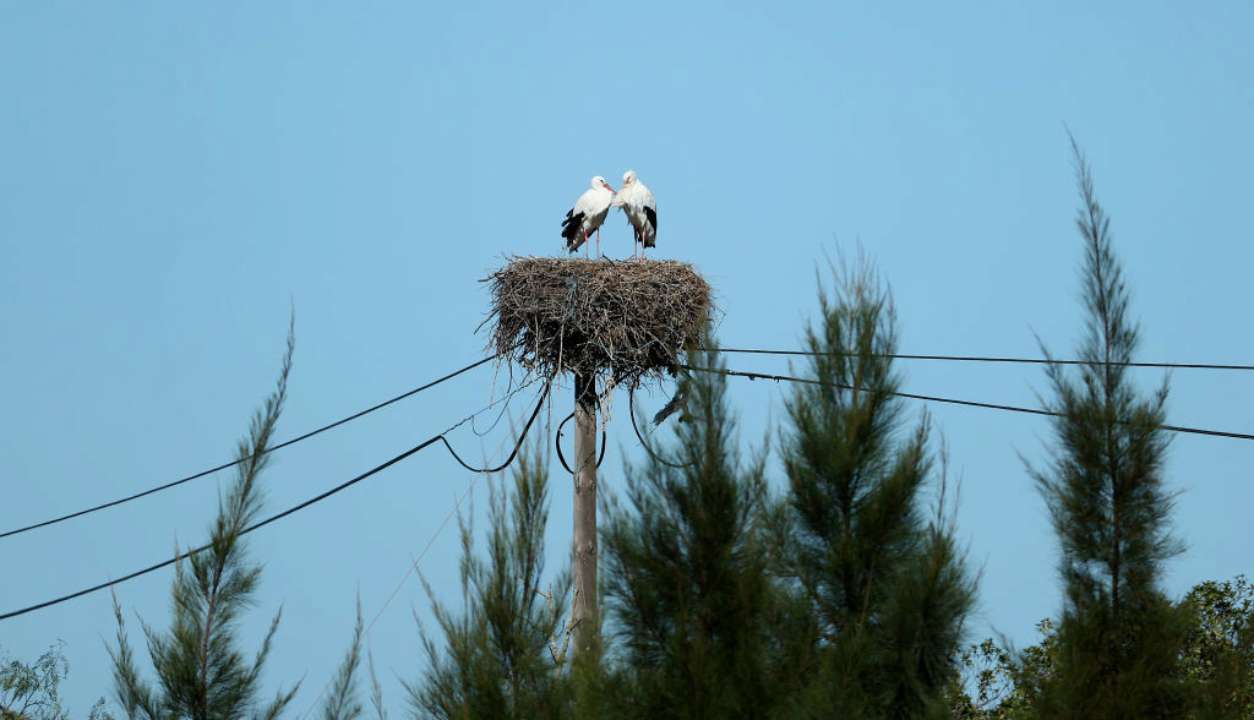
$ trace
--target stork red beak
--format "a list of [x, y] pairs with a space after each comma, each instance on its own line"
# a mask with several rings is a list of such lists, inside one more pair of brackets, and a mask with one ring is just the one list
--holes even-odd
[[603, 186], [607, 189], [612, 192], [616, 192], [614, 188], [607, 183], [604, 183]]

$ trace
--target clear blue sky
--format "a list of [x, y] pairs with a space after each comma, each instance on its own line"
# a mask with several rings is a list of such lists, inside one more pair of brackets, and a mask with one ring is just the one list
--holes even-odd
[[[1081, 337], [1074, 185], [1064, 123], [1087, 149], [1143, 323], [1143, 359], [1252, 362], [1254, 339], [1247, 330], [1253, 248], [1249, 173], [1254, 164], [1253, 8], [1248, 2], [1055, 4], [949, 3], [885, 10], [882, 3], [170, 3], [0, 2], [0, 526], [4, 529], [133, 491], [226, 458], [277, 371], [290, 299], [296, 303], [298, 343], [284, 438], [417, 384], [482, 355], [486, 287], [477, 281], [510, 254], [557, 254], [559, 219], [591, 177], [636, 169], [659, 197], [659, 255], [693, 262], [716, 287], [726, 345], [794, 346], [815, 308], [813, 272], [824, 253], [861, 242], [892, 284], [900, 310], [903, 351], [1034, 355], [1036, 332], [1060, 354]], [[355, 594], [375, 614], [472, 477], [434, 450], [253, 536], [252, 548], [267, 567], [258, 608], [243, 628], [254, 637], [279, 605], [284, 611], [267, 683], [306, 680], [296, 705], [303, 712], [329, 677], [350, 635]], [[1043, 506], [1016, 454], [1040, 460], [1049, 427], [1039, 418], [940, 406], [931, 408], [964, 481], [959, 527], [983, 576], [972, 640], [996, 630], [1030, 643], [1034, 622], [1059, 608], [1056, 553]], [[0, 611], [22, 606], [143, 566], [202, 538], [226, 475], [71, 523], [0, 541]], [[1168, 591], [1251, 570], [1254, 443], [1179, 436], [1167, 470], [1180, 495], [1175, 521], [1190, 550], [1169, 568]], [[268, 511], [291, 505], [392, 455], [490, 400], [491, 370], [486, 369], [277, 456], [267, 477]], [[78, 715], [111, 687], [103, 642], [114, 633], [107, 592], [0, 624], [0, 646], [21, 658], [63, 638], [72, 667], [65, 695]], [[1254, 376], [1182, 371], [1172, 377], [1171, 422], [1254, 432]], [[1045, 385], [1039, 368], [911, 364], [904, 368], [911, 391], [1028, 405]], [[393, 707], [403, 702], [397, 678], [414, 678], [422, 667], [410, 606], [429, 622], [429, 604], [411, 578], [370, 638]], [[781, 416], [779, 387], [747, 382], [732, 386], [746, 441], [757, 441]], [[119, 600], [158, 627], [167, 621], [169, 572], [119, 586]], [[422, 567], [442, 598], [456, 603], [457, 532], [446, 527]], [[569, 481], [553, 477], [550, 569], [565, 561], [569, 539]], [[618, 415], [603, 485], [618, 487], [623, 460], [641, 457]], [[459, 447], [496, 458], [505, 423], [482, 441], [465, 428], [453, 438]], [[603, 238], [612, 254], [630, 254], [626, 222], [613, 215]], [[785, 370], [784, 361], [731, 359], [734, 367]], [[1141, 371], [1146, 388], [1162, 375]]]

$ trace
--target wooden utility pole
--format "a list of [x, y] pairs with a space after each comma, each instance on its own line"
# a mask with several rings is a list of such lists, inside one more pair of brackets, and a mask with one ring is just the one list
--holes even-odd
[[575, 378], [575, 418], [576, 426], [575, 449], [572, 565], [574, 569], [574, 597], [572, 615], [576, 654], [581, 655], [595, 651], [598, 642], [599, 624], [597, 593], [597, 566], [598, 558], [597, 525], [596, 429], [597, 423], [597, 405], [594, 376], [590, 373], [576, 373]]

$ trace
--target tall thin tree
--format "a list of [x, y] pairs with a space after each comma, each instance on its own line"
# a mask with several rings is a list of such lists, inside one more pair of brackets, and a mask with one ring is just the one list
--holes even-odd
[[[925, 414], [908, 432], [901, 402], [893, 396], [901, 381], [889, 357], [896, 349], [896, 320], [891, 296], [865, 258], [833, 268], [834, 294], [819, 285], [820, 319], [805, 333], [811, 356], [807, 374], [822, 384], [799, 385], [787, 402], [788, 420], [780, 443], [790, 492], [776, 514], [780, 553], [778, 572], [797, 587], [812, 609], [818, 633], [814, 643], [823, 665], [809, 686], [819, 716], [919, 717], [946, 713], [945, 690], [955, 676], [964, 624], [973, 604], [975, 583], [954, 538], [952, 519], [944, 505], [947, 492], [929, 447], [929, 420]], [[931, 515], [925, 510], [930, 489], [936, 504]]]
[[1148, 396], [1140, 392], [1123, 364], [1133, 359], [1138, 343], [1138, 325], [1129, 315], [1130, 295], [1112, 243], [1109, 219], [1096, 197], [1090, 166], [1072, 138], [1081, 205], [1075, 223], [1083, 239], [1082, 295], [1086, 332], [1078, 354], [1086, 363], [1073, 374], [1060, 364], [1047, 366], [1047, 376], [1053, 397], [1044, 404], [1059, 415], [1052, 421], [1055, 439], [1049, 464], [1027, 467], [1046, 502], [1060, 545], [1064, 602], [1058, 630], [1059, 660], [1057, 672], [1045, 682], [1040, 694], [1040, 712], [1045, 717], [1142, 718], [1179, 716], [1181, 694], [1175, 671], [1181, 633], [1177, 613], [1159, 588], [1165, 562], [1183, 549], [1168, 529], [1174, 496], [1164, 476], [1169, 436], [1162, 428], [1168, 394], [1167, 380]]
[[364, 627], [360, 597], [357, 598], [355, 621], [351, 642], [325, 695], [321, 714], [322, 720], [355, 720], [363, 714], [363, 707], [358, 698], [358, 690], [357, 685], [361, 671], [362, 652], [364, 640]]
[[277, 611], [253, 659], [244, 658], [237, 635], [237, 624], [243, 612], [253, 603], [262, 568], [248, 561], [242, 531], [256, 519], [262, 505], [261, 475], [269, 460], [267, 450], [284, 405], [294, 349], [294, 325], [289, 325], [286, 350], [276, 387], [253, 417], [248, 436], [239, 442], [236, 480], [220, 503], [207, 548], [179, 560], [172, 586], [172, 618], [170, 630], [163, 632], [145, 624], [143, 628], [158, 684], [155, 688], [141, 677], [126, 630], [122, 608], [115, 595], [114, 608], [117, 625], [117, 645], [108, 649], [113, 662], [116, 698], [128, 717], [149, 720], [230, 720], [245, 718], [277, 718], [296, 694], [299, 683], [264, 703], [260, 697], [262, 672], [282, 613]]
[[422, 646], [429, 668], [418, 680], [405, 683], [412, 717], [451, 720], [463, 718], [562, 718], [570, 716], [569, 685], [563, 664], [569, 638], [562, 625], [571, 582], [569, 572], [560, 572], [545, 592], [541, 587], [544, 575], [544, 536], [548, 515], [548, 485], [547, 456], [534, 446], [520, 454], [513, 473], [512, 488], [491, 486], [487, 551], [483, 558], [476, 553], [471, 522], [461, 522], [463, 552], [460, 569], [465, 612], [458, 614], [436, 599], [433, 588], [426, 586], [444, 641], [423, 631]]
[[[642, 467], [628, 466], [625, 501], [609, 503], [602, 541], [610, 654], [611, 691], [606, 716], [662, 718], [765, 717], [779, 706], [796, 676], [781, 655], [787, 644], [775, 640], [785, 614], [770, 580], [763, 528], [767, 497], [762, 457], [743, 462], [736, 448], [735, 421], [726, 403], [724, 377], [700, 372], [682, 382], [681, 393], [687, 397], [690, 420], [677, 425], [675, 446], [655, 448]], [[694, 359], [699, 365], [716, 368], [721, 365], [717, 352], [709, 351]]]

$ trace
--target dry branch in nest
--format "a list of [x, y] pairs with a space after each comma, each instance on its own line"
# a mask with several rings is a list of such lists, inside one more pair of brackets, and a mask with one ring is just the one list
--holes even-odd
[[485, 279], [491, 285], [492, 309], [486, 322], [496, 321], [489, 346], [502, 358], [516, 360], [524, 367], [545, 373], [567, 371], [606, 377], [614, 382], [635, 385], [649, 376], [658, 377], [664, 372], [675, 374], [679, 352], [695, 347], [706, 329], [711, 309], [710, 287], [691, 265], [675, 261], [650, 261], [637, 262], [536, 257], [517, 257]]

